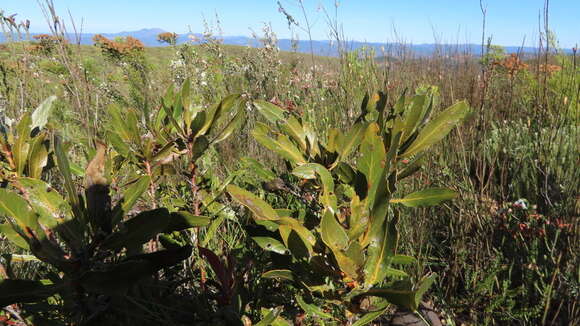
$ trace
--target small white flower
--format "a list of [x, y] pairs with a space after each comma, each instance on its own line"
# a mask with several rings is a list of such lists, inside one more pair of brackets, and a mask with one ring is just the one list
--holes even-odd
[[513, 204], [516, 206], [521, 208], [525, 210], [527, 209], [527, 204], [525, 200], [523, 199], [519, 199]]

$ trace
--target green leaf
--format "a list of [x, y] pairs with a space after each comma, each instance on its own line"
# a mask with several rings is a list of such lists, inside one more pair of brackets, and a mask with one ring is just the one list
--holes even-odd
[[387, 312], [390, 305], [389, 303], [384, 303], [379, 305], [375, 311], [369, 312], [364, 315], [354, 323], [353, 322], [352, 326], [362, 326], [366, 325], [370, 323]]
[[165, 164], [165, 162], [170, 156], [170, 155], [174, 154], [173, 151], [175, 147], [175, 145], [174, 141], [170, 141], [160, 149], [153, 155], [151, 159], [154, 163], [155, 164]]
[[121, 224], [120, 230], [110, 235], [102, 244], [103, 248], [114, 250], [119, 250], [123, 248], [135, 248], [140, 246], [151, 239], [157, 234], [162, 232], [166, 229], [171, 217], [167, 209], [163, 208], [141, 212], [131, 219]]
[[48, 161], [48, 151], [46, 147], [45, 142], [46, 138], [43, 132], [32, 139], [32, 141], [27, 160], [28, 162], [28, 176], [34, 178], [38, 179], [41, 177], [43, 169], [47, 165]]
[[58, 224], [65, 221], [67, 218], [70, 219], [72, 211], [70, 206], [68, 204], [57, 191], [51, 188], [48, 184], [41, 180], [22, 177], [24, 178], [18, 178], [18, 182], [25, 188], [28, 194], [29, 201], [37, 213], [41, 215], [43, 224], [49, 228], [54, 228]]
[[15, 263], [34, 262], [40, 262], [40, 261], [36, 256], [32, 255], [9, 254], [8, 254], [7, 255], [3, 255], [4, 258], [11, 263], [13, 262]]
[[37, 218], [37, 216], [33, 213], [28, 204], [22, 197], [15, 193], [6, 189], [0, 189], [0, 213], [13, 219], [20, 228], [20, 229], [25, 230], [28, 228], [35, 231], [39, 229]]
[[351, 201], [350, 205], [351, 213], [349, 216], [348, 226], [349, 224], [348, 232], [350, 240], [355, 240], [360, 236], [367, 230], [369, 222], [369, 213], [367, 209], [365, 209], [365, 203], [361, 202], [358, 195], [354, 195]]
[[306, 303], [300, 295], [296, 295], [296, 298], [297, 302], [301, 308], [305, 311], [307, 315], [314, 316], [326, 319], [333, 319], [332, 315], [324, 311], [319, 307], [313, 304]]
[[431, 188], [412, 193], [408, 195], [403, 198], [395, 199], [390, 200], [391, 203], [399, 203], [405, 206], [409, 207], [428, 206], [432, 206], [437, 205], [443, 201], [452, 199], [457, 197], [457, 193], [449, 189], [443, 188]]
[[225, 215], [220, 215], [212, 221], [211, 222], [209, 226], [206, 230], [206, 232], [204, 238], [202, 242], [202, 246], [205, 247], [213, 238], [218, 229], [224, 221], [225, 221], [226, 217]]
[[125, 109], [123, 112], [123, 117], [129, 138], [130, 141], [138, 146], [141, 142], [141, 137], [139, 125], [139, 119], [137, 111], [134, 109]]
[[124, 215], [128, 213], [133, 207], [145, 191], [148, 189], [151, 179], [149, 176], [141, 176], [137, 181], [133, 183], [125, 190], [123, 194], [123, 198], [120, 204], [116, 207], [114, 211], [112, 225], [115, 226], [120, 222]]
[[18, 234], [10, 224], [4, 223], [5, 224], [0, 224], [0, 234], [2, 234], [11, 242], [17, 246], [24, 249], [29, 250], [29, 246], [26, 240]]
[[123, 114], [121, 109], [118, 105], [114, 104], [115, 105], [110, 105], [107, 111], [110, 118], [110, 124], [111, 124], [110, 128], [113, 134], [118, 135], [124, 142], [129, 144], [132, 143], [132, 137], [130, 129], [127, 125], [127, 121], [124, 114]]
[[404, 157], [408, 157], [414, 155], [436, 143], [443, 139], [450, 131], [462, 121], [470, 110], [467, 102], [463, 101], [455, 104], [445, 110], [432, 120], [426, 124], [424, 128], [419, 133], [416, 139], [402, 155]]
[[227, 188], [228, 193], [238, 202], [246, 207], [252, 211], [255, 220], [278, 220], [279, 217], [274, 209], [267, 203], [261, 199], [249, 192], [234, 185], [228, 185]]
[[270, 132], [270, 128], [266, 125], [257, 121], [256, 126], [252, 132], [252, 136], [263, 146], [270, 150], [275, 152], [282, 157], [287, 160], [294, 164], [302, 164], [306, 163], [305, 159], [300, 151], [290, 140], [286, 135], [279, 134], [277, 140], [272, 139], [268, 134]]
[[339, 129], [335, 128], [330, 128], [328, 131], [327, 141], [325, 146], [328, 151], [332, 153], [335, 152], [339, 153], [338, 152], [343, 148], [345, 139], [344, 135], [341, 133]]
[[359, 122], [352, 126], [352, 127], [346, 135], [344, 141], [343, 146], [337, 149], [340, 155], [340, 159], [344, 159], [348, 157], [353, 150], [359, 146], [368, 127], [368, 123], [361, 123]]
[[195, 227], [200, 227], [209, 225], [211, 221], [210, 217], [203, 216], [196, 216], [186, 211], [179, 211], [177, 212], [173, 212], [170, 214], [171, 218], [164, 232], [164, 233], [168, 233], [176, 231], [179, 231]]
[[303, 128], [307, 139], [309, 144], [309, 151], [310, 157], [315, 157], [321, 154], [320, 147], [318, 141], [318, 137], [314, 130], [312, 128], [307, 122], [303, 122]]
[[266, 272], [261, 275], [262, 278], [272, 279], [276, 279], [290, 281], [294, 281], [294, 277], [292, 271], [284, 269], [280, 269], [276, 270], [271, 270]]
[[253, 239], [261, 248], [265, 250], [274, 252], [282, 255], [286, 255], [290, 253], [289, 252], [287, 248], [279, 241], [273, 238], [269, 237], [252, 237], [252, 241]]
[[213, 139], [212, 144], [216, 144], [226, 139], [231, 136], [233, 132], [240, 128], [246, 120], [246, 113], [243, 108], [239, 109], [235, 116], [231, 119], [217, 136]]
[[56, 162], [59, 169], [64, 179], [64, 185], [66, 190], [68, 194], [68, 199], [74, 209], [80, 209], [80, 204], [77, 191], [72, 179], [71, 170], [67, 156], [62, 146], [62, 141], [59, 136], [55, 135], [54, 140], [54, 150], [56, 157]]
[[277, 143], [279, 147], [275, 151], [284, 156], [285, 155], [291, 158], [291, 160], [296, 164], [302, 164], [307, 163], [302, 153], [293, 143], [287, 135], [279, 134], [277, 138]]
[[208, 134], [221, 119], [222, 114], [227, 113], [234, 107], [239, 104], [240, 94], [232, 94], [223, 99], [220, 103], [209, 108], [206, 112], [206, 120], [203, 126], [198, 133], [200, 135], [204, 135]]
[[394, 254], [396, 242], [393, 238], [393, 234], [387, 229], [383, 229], [372, 238], [370, 240], [367, 251], [368, 257], [364, 267], [365, 277], [365, 283], [369, 287], [384, 280], [387, 275], [390, 259]]
[[[291, 254], [295, 259], [299, 260], [306, 259], [310, 258], [313, 253], [313, 244], [306, 239], [305, 236], [300, 234], [294, 229], [289, 225], [280, 225], [278, 228], [279, 233], [285, 245], [289, 250]], [[306, 233], [310, 231], [303, 227]]]
[[382, 137], [378, 136], [379, 131], [379, 127], [375, 122], [368, 127], [360, 149], [362, 155], [358, 161], [357, 164], [358, 169], [366, 176], [368, 193], [367, 196], [369, 198], [368, 203], [368, 207], [373, 208], [376, 191], [385, 183], [384, 177], [386, 165], [386, 152]]
[[315, 243], [316, 239], [310, 230], [303, 225], [299, 220], [289, 217], [280, 217], [277, 222], [281, 225], [289, 226], [292, 230], [296, 232], [309, 248], [309, 251], [311, 251], [312, 247]]
[[269, 181], [277, 177], [275, 173], [274, 173], [269, 169], [265, 168], [261, 163], [256, 160], [252, 158], [246, 157], [242, 157], [241, 161], [245, 168], [254, 173], [264, 181]]
[[397, 180], [401, 180], [410, 176], [421, 169], [424, 162], [423, 159], [424, 155], [423, 153], [415, 156], [412, 161], [411, 161], [399, 172], [397, 176]]
[[410, 285], [406, 285], [403, 287], [396, 287], [379, 289], [372, 289], [362, 294], [362, 296], [372, 296], [381, 297], [392, 303], [406, 308], [413, 311], [416, 311], [420, 303], [423, 296], [434, 282], [438, 274], [433, 273], [422, 278], [415, 290], [410, 289]]
[[28, 280], [6, 279], [0, 279], [0, 307], [2, 307], [17, 303], [28, 303], [41, 301], [55, 294], [60, 288], [60, 286], [53, 285], [50, 281], [36, 281]]
[[204, 111], [199, 111], [195, 116], [192, 121], [190, 125], [191, 134], [194, 135], [194, 138], [201, 136], [201, 132], [204, 125], [205, 125], [206, 119], [206, 112]]
[[425, 105], [427, 98], [425, 95], [417, 95], [412, 98], [410, 108], [406, 115], [405, 120], [405, 124], [403, 130], [403, 134], [402, 141], [406, 140], [415, 130], [425, 110]]
[[317, 173], [319, 175], [323, 185], [323, 193], [321, 199], [322, 204], [327, 207], [331, 207], [333, 210], [337, 210], [336, 203], [336, 198], [334, 194], [335, 186], [333, 178], [330, 172], [323, 166], [317, 163], [309, 163], [298, 166], [291, 172], [295, 175], [301, 178], [308, 179], [314, 179]]
[[321, 178], [321, 180], [324, 188], [324, 192], [329, 193], [333, 193], [335, 186], [334, 181], [330, 172], [323, 166], [317, 163], [306, 163], [295, 168], [291, 173], [295, 175], [300, 178], [307, 179], [315, 179], [317, 173]]
[[391, 262], [392, 264], [403, 265], [409, 265], [417, 263], [417, 261], [414, 257], [410, 256], [402, 255], [396, 255], [392, 257]]
[[270, 326], [276, 320], [283, 310], [283, 306], [279, 306], [269, 311], [265, 317], [259, 322], [254, 325], [255, 326]]
[[253, 103], [256, 108], [260, 114], [265, 117], [268, 121], [274, 124], [280, 120], [284, 120], [284, 110], [281, 108], [269, 102], [267, 102], [262, 100], [258, 100]]
[[403, 290], [391, 288], [376, 288], [368, 291], [362, 294], [361, 296], [371, 296], [380, 297], [385, 299], [389, 302], [408, 309], [415, 311], [418, 306], [415, 301], [415, 291], [409, 290]]
[[208, 138], [205, 136], [200, 136], [195, 139], [195, 140], [192, 151], [192, 159], [195, 160], [203, 155], [209, 146], [210, 144]]
[[409, 277], [409, 275], [405, 272], [401, 270], [396, 269], [389, 267], [387, 267], [384, 273], [386, 277]]
[[16, 171], [15, 171], [17, 176], [22, 176], [25, 167], [27, 162], [28, 154], [30, 147], [30, 142], [29, 144], [31, 130], [30, 127], [31, 122], [31, 118], [29, 113], [25, 113], [19, 122], [16, 127], [16, 138], [13, 145], [12, 149], [12, 153]]
[[53, 95], [44, 100], [33, 112], [31, 118], [31, 130], [38, 127], [41, 130], [46, 124], [51, 111], [53, 102], [56, 100], [56, 96]]
[[359, 280], [361, 268], [364, 263], [364, 252], [358, 242], [352, 242], [347, 251], [338, 250], [333, 250], [333, 253], [341, 271], [353, 280]]
[[298, 120], [293, 116], [289, 116], [287, 120], [283, 123], [279, 124], [280, 129], [286, 133], [287, 135], [291, 136], [300, 147], [302, 151], [306, 151], [308, 147], [306, 140], [306, 135], [302, 126]]
[[403, 93], [402, 93], [394, 107], [394, 110], [393, 110], [395, 114], [399, 114], [403, 113], [407, 102], [406, 93], [407, 93], [407, 89], [404, 89]]
[[130, 146], [129, 145], [128, 146], [126, 141], [122, 139], [120, 135], [116, 132], [111, 131], [107, 132], [107, 139], [109, 143], [110, 143], [117, 153], [118, 153], [122, 156], [128, 156], [131, 150]]
[[349, 237], [344, 229], [337, 220], [331, 210], [326, 209], [324, 213], [322, 218], [321, 225], [321, 236], [324, 243], [330, 248], [334, 250], [346, 250], [348, 247]]
[[186, 109], [191, 105], [191, 96], [192, 98], [191, 91], [191, 81], [189, 77], [182, 83], [181, 93], [182, 107]]
[[434, 282], [437, 277], [437, 273], [431, 273], [431, 274], [424, 276], [419, 283], [419, 284], [415, 293], [415, 305], [418, 307], [421, 301], [423, 296], [429, 289]]

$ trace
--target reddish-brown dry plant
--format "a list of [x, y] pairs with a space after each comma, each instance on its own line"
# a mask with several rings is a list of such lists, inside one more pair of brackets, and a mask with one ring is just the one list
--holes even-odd
[[521, 60], [517, 54], [512, 54], [501, 60], [493, 62], [493, 66], [499, 68], [504, 71], [512, 78], [519, 72], [527, 69], [528, 65]]
[[158, 42], [162, 43], [166, 43], [170, 45], [176, 45], [178, 36], [178, 34], [170, 32], [166, 32], [158, 34], [157, 39]]
[[39, 34], [32, 37], [36, 42], [32, 42], [28, 49], [31, 52], [41, 54], [52, 54], [58, 44], [68, 45], [68, 41], [64, 37], [51, 35], [47, 34]]
[[100, 47], [102, 52], [106, 55], [114, 59], [119, 60], [129, 57], [142, 54], [144, 51], [144, 47], [143, 43], [139, 40], [135, 38], [130, 36], [126, 37], [123, 41], [114, 41], [107, 38], [99, 34], [94, 36], [93, 40], [96, 46]]

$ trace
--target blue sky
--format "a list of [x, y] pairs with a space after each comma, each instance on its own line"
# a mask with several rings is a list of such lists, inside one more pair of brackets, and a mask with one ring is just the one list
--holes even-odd
[[[260, 32], [264, 23], [270, 23], [279, 38], [289, 37], [290, 33], [285, 19], [278, 11], [277, 0], [99, 0], [54, 0], [59, 14], [68, 18], [68, 9], [79, 25], [82, 18], [85, 32], [115, 32], [157, 27], [170, 31], [181, 33], [188, 31], [188, 25], [195, 32], [202, 32], [204, 20], [214, 22], [217, 13], [224, 35], [251, 35], [251, 31]], [[448, 43], [481, 42], [481, 14], [478, 0], [341, 0], [338, 9], [338, 17], [347, 39], [374, 42], [401, 40], [417, 44], [439, 42]], [[536, 45], [538, 37], [538, 15], [543, 6], [544, 0], [483, 0], [487, 7], [487, 33], [493, 37], [493, 43], [504, 45], [521, 45], [524, 40], [526, 45]], [[580, 0], [551, 0], [550, 5], [550, 27], [555, 32], [562, 47], [571, 47], [580, 43]], [[36, 32], [46, 31], [46, 22], [36, 0], [1, 0], [0, 7], [7, 14], [18, 13], [18, 19], [29, 18], [32, 22], [32, 30]], [[328, 28], [322, 5], [334, 16], [334, 0], [303, 0], [313, 27], [312, 32], [314, 39], [328, 39]], [[281, 0], [282, 4], [302, 23], [303, 19], [295, 0]], [[306, 40], [303, 32], [299, 37]]]

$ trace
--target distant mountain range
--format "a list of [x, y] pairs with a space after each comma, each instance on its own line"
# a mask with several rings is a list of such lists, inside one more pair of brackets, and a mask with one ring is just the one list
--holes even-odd
[[[294, 51], [293, 43], [295, 43], [296, 51], [304, 53], [310, 53], [311, 49], [316, 55], [325, 56], [338, 56], [338, 51], [335, 42], [328, 40], [314, 40], [311, 45], [308, 40], [301, 40], [294, 42], [289, 39], [278, 39], [278, 47], [283, 51]], [[419, 56], [427, 56], [437, 52], [444, 53], [470, 53], [476, 55], [481, 53], [481, 45], [475, 44], [410, 44], [405, 46], [405, 49]], [[113, 39], [117, 37], [124, 37], [131, 36], [137, 38], [146, 46], [155, 47], [168, 45], [157, 42], [157, 35], [166, 31], [158, 28], [152, 28], [116, 33], [100, 33], [105, 37]], [[346, 50], [356, 50], [365, 47], [374, 49], [378, 56], [381, 56], [384, 50], [388, 52], [391, 49], [400, 49], [402, 44], [396, 43], [362, 42], [360, 41], [349, 41], [345, 43]], [[241, 46], [260, 47], [261, 43], [256, 39], [244, 36], [222, 36], [223, 44]], [[519, 52], [530, 53], [536, 52], [538, 48], [532, 47], [506, 46], [504, 48], [507, 53], [515, 53]], [[97, 34], [93, 33], [84, 33], [79, 36], [81, 44], [89, 45], [93, 44], [92, 38]], [[178, 44], [182, 44], [191, 40], [192, 34], [180, 34], [178, 37]], [[204, 42], [203, 34], [193, 33], [197, 42]], [[77, 35], [69, 35], [70, 42], [76, 42]], [[5, 42], [5, 36], [0, 33], [0, 43]], [[572, 53], [571, 48], [562, 50], [567, 53]], [[42, 34], [40, 33], [35, 33], [31, 35]]]

